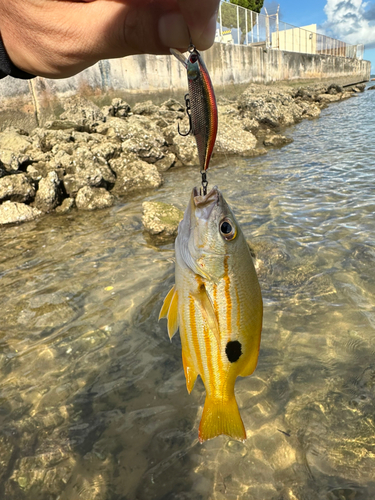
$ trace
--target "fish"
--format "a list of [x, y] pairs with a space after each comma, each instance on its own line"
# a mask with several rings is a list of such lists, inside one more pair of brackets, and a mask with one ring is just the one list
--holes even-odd
[[199, 161], [202, 173], [207, 171], [214, 147], [216, 139], [218, 126], [218, 113], [215, 95], [212, 83], [208, 71], [198, 50], [194, 48], [189, 52], [188, 58], [175, 49], [170, 49], [171, 53], [184, 65], [187, 71], [189, 94], [189, 99], [185, 97], [187, 108], [187, 112], [191, 111], [191, 116], [190, 130], [195, 137], [197, 145]]
[[187, 389], [190, 395], [199, 374], [204, 384], [206, 396], [198, 433], [200, 443], [223, 434], [241, 441], [246, 440], [246, 433], [235, 397], [234, 389], [236, 378], [250, 376], [256, 368], [260, 346], [263, 311], [262, 297], [249, 246], [239, 224], [220, 190], [215, 186], [205, 196], [195, 187], [192, 191], [190, 200], [178, 229], [178, 235], [175, 242], [175, 283], [165, 298], [158, 319], [167, 317], [168, 334], [171, 340], [179, 329], [182, 348], [182, 360]]

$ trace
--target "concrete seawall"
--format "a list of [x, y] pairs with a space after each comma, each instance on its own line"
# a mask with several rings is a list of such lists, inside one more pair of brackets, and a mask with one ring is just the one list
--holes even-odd
[[[316, 55], [282, 51], [257, 47], [215, 43], [209, 50], [204, 52], [204, 58], [214, 84], [218, 85], [241, 84], [253, 82], [266, 83], [285, 80], [345, 79], [348, 84], [369, 80], [371, 65], [368, 61], [325, 55]], [[186, 89], [186, 73], [182, 65], [172, 56], [139, 55], [125, 58], [101, 61], [90, 68], [71, 78], [58, 80], [40, 78], [34, 79], [36, 91], [58, 96], [75, 93], [81, 89], [89, 87], [97, 91], [110, 89], [138, 93]], [[0, 81], [0, 96], [4, 98], [28, 94], [30, 85], [26, 82], [8, 77]]]

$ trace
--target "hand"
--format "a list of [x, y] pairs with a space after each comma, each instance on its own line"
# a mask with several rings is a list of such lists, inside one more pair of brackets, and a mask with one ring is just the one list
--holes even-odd
[[4, 45], [13, 63], [19, 68], [31, 74], [52, 78], [63, 78], [71, 76], [94, 64], [99, 60], [146, 53], [153, 54], [168, 54], [171, 47], [186, 51], [191, 39], [197, 48], [201, 50], [209, 48], [214, 40], [219, 0], [0, 0], [0, 30]]

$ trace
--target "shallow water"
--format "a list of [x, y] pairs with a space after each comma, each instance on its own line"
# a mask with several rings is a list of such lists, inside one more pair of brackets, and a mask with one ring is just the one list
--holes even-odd
[[319, 499], [369, 499], [375, 496], [375, 238], [375, 189], [375, 92], [367, 92], [324, 110], [319, 121], [305, 121], [286, 133], [294, 136], [294, 143], [261, 157], [248, 159], [229, 157], [216, 163], [209, 175], [210, 184], [218, 183], [254, 246], [264, 301], [264, 324], [258, 368], [252, 377], [237, 379], [236, 394], [249, 439], [243, 444], [223, 436], [200, 445], [196, 436], [204, 400], [204, 386], [199, 380], [190, 397], [186, 391], [178, 336], [169, 342], [164, 321], [157, 322], [160, 306], [173, 281], [173, 245], [151, 246], [142, 234], [142, 203], [145, 199], [171, 202], [183, 209], [199, 176], [196, 169], [184, 168], [167, 173], [162, 189], [119, 201], [112, 209], [91, 213], [75, 212], [67, 216], [52, 214], [36, 222], [0, 229], [0, 370], [0, 498], [36, 500], [250, 499], [254, 500]]

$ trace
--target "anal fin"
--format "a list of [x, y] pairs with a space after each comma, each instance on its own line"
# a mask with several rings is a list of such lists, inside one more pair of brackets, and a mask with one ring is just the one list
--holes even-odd
[[192, 364], [191, 359], [182, 352], [182, 357], [183, 365], [188, 393], [190, 394], [193, 388], [198, 374]]

